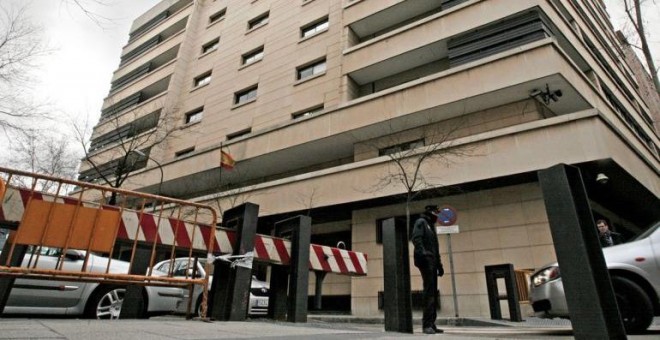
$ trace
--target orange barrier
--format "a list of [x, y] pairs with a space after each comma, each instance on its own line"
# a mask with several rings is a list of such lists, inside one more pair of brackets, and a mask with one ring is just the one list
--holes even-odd
[[[215, 233], [211, 232], [217, 218], [215, 210], [210, 206], [142, 193], [112, 188], [0, 167], [0, 203], [0, 227], [12, 229], [3, 255], [6, 260], [0, 263], [0, 277], [10, 277], [55, 280], [80, 281], [90, 281], [106, 283], [190, 287], [195, 284], [202, 285], [206, 291], [209, 278], [173, 277], [173, 261], [166, 275], [153, 275], [153, 267], [158, 257], [164, 254], [170, 258], [181, 257], [209, 256], [215, 248]], [[175, 242], [167, 243], [136, 237], [121, 237], [120, 231], [127, 221], [123, 221], [126, 216], [137, 218], [137, 226], [148, 220], [157, 221], [155, 229], [159, 229], [161, 220], [174, 219], [178, 226], [204, 238], [203, 242], [196, 240], [184, 244]], [[82, 265], [78, 271], [64, 270], [63, 266], [68, 250], [83, 250], [85, 255]], [[145, 261], [135, 257], [138, 247], [152, 249], [148, 261], [148, 272], [140, 275], [133, 274], [131, 269], [136, 261]], [[56, 248], [59, 259], [55, 267], [40, 265], [39, 260], [43, 249]], [[100, 253], [109, 258], [105, 270], [87, 268], [91, 252]], [[114, 255], [124, 256], [130, 264], [124, 272], [110, 271]], [[28, 264], [12, 264], [11, 259], [18, 246], [28, 246], [26, 258]], [[159, 209], [155, 215], [146, 211], [155, 207]], [[125, 249], [124, 254], [114, 254], [117, 249]], [[113, 200], [117, 205], [106, 204]]]
[[[0, 167], [0, 177], [5, 177], [7, 183], [0, 181], [0, 227], [7, 227], [14, 230], [10, 236], [7, 260], [0, 264], [0, 276], [42, 279], [59, 279], [147, 285], [185, 285], [202, 284], [206, 293], [208, 277], [202, 279], [173, 277], [173, 260], [166, 276], [153, 276], [152, 272], [156, 259], [166, 253], [171, 260], [177, 257], [193, 257], [232, 253], [236, 237], [234, 231], [215, 227], [217, 216], [215, 210], [210, 206], [159, 196], [108, 187], [4, 168]], [[61, 268], [67, 250], [71, 249], [102, 253], [108, 257], [127, 257], [132, 268], [138, 246], [151, 248], [148, 272], [144, 275], [134, 275], [130, 273], [110, 273], [111, 259], [104, 272], [92, 272], [87, 269], [88, 254], [80, 271], [68, 272]], [[367, 254], [314, 244], [310, 246], [309, 269], [346, 275], [367, 275]], [[255, 240], [254, 260], [271, 263], [287, 265], [290, 259], [290, 241], [279, 238], [256, 234]], [[43, 247], [60, 248], [60, 260], [57, 268], [39, 268], [39, 250]], [[32, 246], [33, 252], [27, 267], [11, 266], [10, 260], [17, 244]], [[66, 193], [73, 187], [72, 194]], [[121, 249], [129, 251], [128, 256]]]
[[0, 200], [1, 202], [4, 196], [6, 186], [4, 181], [0, 178]]

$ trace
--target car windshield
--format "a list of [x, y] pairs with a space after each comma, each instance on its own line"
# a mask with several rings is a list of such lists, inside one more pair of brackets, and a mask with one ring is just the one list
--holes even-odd
[[634, 241], [643, 239], [654, 233], [656, 229], [658, 229], [660, 226], [660, 221], [657, 221], [657, 222], [645, 231], [633, 239], [636, 240]]

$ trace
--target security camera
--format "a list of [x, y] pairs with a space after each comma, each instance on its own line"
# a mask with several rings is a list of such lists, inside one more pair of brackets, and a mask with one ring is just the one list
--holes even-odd
[[599, 173], [596, 178], [596, 181], [600, 184], [605, 184], [609, 181], [609, 177], [602, 173]]

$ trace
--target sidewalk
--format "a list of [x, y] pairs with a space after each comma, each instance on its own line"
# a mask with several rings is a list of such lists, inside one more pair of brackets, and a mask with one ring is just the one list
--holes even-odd
[[[548, 327], [571, 328], [570, 320], [558, 318], [552, 319], [545, 319], [534, 317], [527, 317], [521, 322], [512, 322], [507, 319], [501, 320], [493, 320], [488, 318], [472, 317], [462, 317], [456, 318], [442, 317], [438, 317], [437, 321], [437, 325], [455, 326], [464, 327], [522, 327], [526, 328], [533, 327]], [[384, 324], [384, 317], [359, 317], [348, 315], [341, 315], [309, 314], [308, 319], [312, 321], [331, 323], [347, 323], [370, 324]], [[421, 314], [413, 313], [413, 324], [417, 326], [421, 325]], [[655, 319], [660, 321], [660, 317]]]
[[[40, 319], [0, 318], [0, 339], [23, 339], [116, 340], [213, 339], [311, 339], [317, 340], [334, 339], [395, 339], [428, 336], [446, 339], [482, 339], [487, 338], [510, 339], [572, 339], [571, 327], [561, 326], [543, 327], [530, 321], [513, 325], [479, 326], [464, 326], [446, 325], [440, 327], [445, 330], [445, 334], [427, 335], [421, 333], [417, 324], [413, 334], [385, 332], [382, 323], [333, 322], [311, 319], [308, 323], [296, 324], [271, 321], [267, 319], [255, 319], [242, 322], [204, 322], [200, 320], [186, 320], [178, 316], [155, 317], [147, 320], [118, 320]], [[648, 334], [628, 337], [635, 339], [659, 339], [660, 329], [656, 329]]]
[[[461, 317], [457, 318], [449, 317], [438, 317], [436, 324], [439, 325], [463, 327], [500, 327], [531, 328], [560, 328], [571, 329], [571, 320], [559, 318], [547, 319], [532, 316], [524, 317], [523, 322], [515, 322], [507, 319], [499, 320], [495, 320], [483, 317]], [[308, 320], [311, 321], [329, 323], [347, 323], [370, 324], [375, 324], [384, 325], [384, 317], [358, 317], [350, 315], [342, 315], [308, 314]], [[421, 313], [413, 313], [413, 325], [418, 328], [421, 323]], [[660, 329], [660, 317], [655, 317], [651, 329]]]

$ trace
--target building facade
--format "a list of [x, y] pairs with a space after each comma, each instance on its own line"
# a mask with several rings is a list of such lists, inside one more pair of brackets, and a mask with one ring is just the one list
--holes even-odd
[[[537, 171], [562, 162], [580, 167], [595, 218], [607, 218], [617, 231], [630, 238], [660, 216], [660, 141], [653, 125], [660, 113], [647, 101], [614, 33], [602, 1], [585, 0], [164, 0], [135, 20], [90, 142], [88, 161], [83, 162], [79, 179], [100, 183], [126, 174], [122, 187], [211, 204], [221, 211], [248, 201], [260, 205], [259, 232], [268, 233], [275, 222], [301, 213], [313, 217], [313, 242], [335, 246], [340, 241], [353, 250], [369, 254], [368, 277], [328, 276], [323, 283], [323, 307], [365, 316], [382, 314], [383, 250], [380, 241], [380, 221], [389, 217], [406, 217], [406, 200], [413, 216], [429, 203], [456, 207], [460, 232], [451, 236], [454, 270], [440, 280], [441, 315], [454, 315], [450, 277], [454, 275], [460, 316], [489, 316], [484, 265], [511, 263], [518, 269], [534, 269], [556, 259]], [[221, 150], [235, 158], [234, 170], [220, 168]], [[412, 267], [412, 290], [421, 290], [421, 278]], [[439, 236], [444, 262], [448, 261], [446, 237]], [[310, 276], [310, 294], [314, 294], [314, 275]]]

